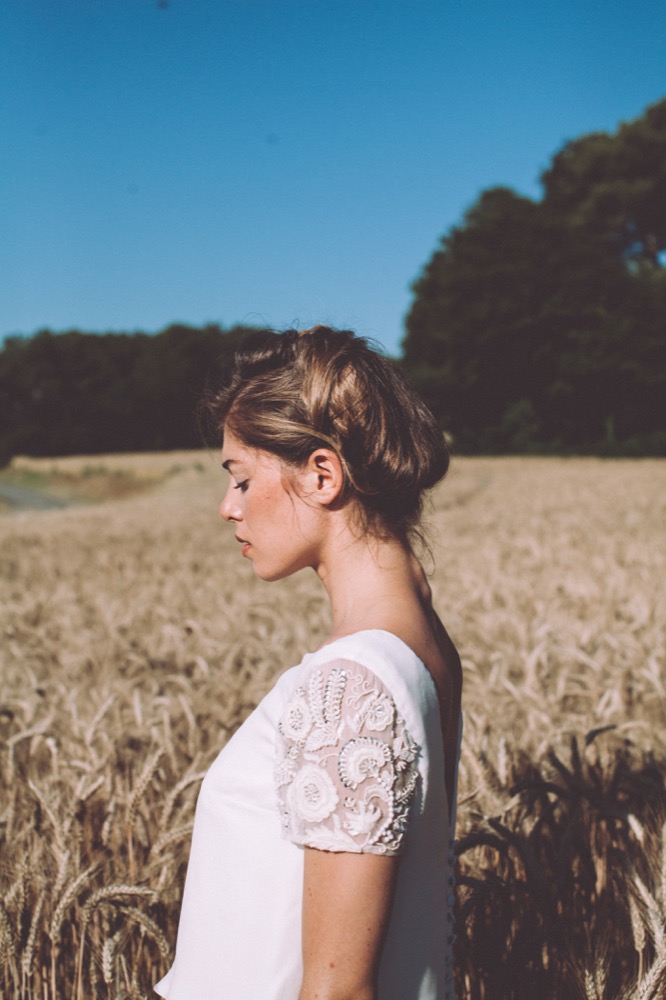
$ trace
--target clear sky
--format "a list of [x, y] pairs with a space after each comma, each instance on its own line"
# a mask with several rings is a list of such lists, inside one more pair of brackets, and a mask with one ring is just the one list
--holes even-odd
[[414, 281], [446, 231], [456, 224], [484, 187], [500, 184], [539, 197], [538, 175], [564, 141], [594, 130], [611, 131], [666, 95], [666, 2], [657, 0], [3, 0], [0, 10], [0, 144], [0, 336], [50, 329], [157, 331], [172, 321], [311, 326], [315, 321], [351, 326], [397, 352]]

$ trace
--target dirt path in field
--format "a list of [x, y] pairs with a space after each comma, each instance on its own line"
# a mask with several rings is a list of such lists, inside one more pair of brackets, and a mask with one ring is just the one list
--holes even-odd
[[41, 510], [63, 508], [69, 506], [68, 501], [41, 493], [24, 487], [0, 481], [0, 509], [6, 505], [9, 509], [14, 510], [24, 509]]

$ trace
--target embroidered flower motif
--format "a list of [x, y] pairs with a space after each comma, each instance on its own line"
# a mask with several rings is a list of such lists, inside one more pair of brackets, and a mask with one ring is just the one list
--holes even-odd
[[298, 695], [287, 704], [280, 722], [280, 728], [283, 735], [288, 739], [299, 741], [306, 737], [312, 726], [312, 716], [304, 695]]
[[277, 788], [280, 788], [291, 781], [295, 773], [296, 769], [294, 756], [291, 751], [288, 754], [276, 761], [274, 772], [274, 777]]
[[331, 827], [324, 825], [306, 828], [304, 842], [309, 846], [317, 849], [336, 852], [361, 853], [362, 848], [354, 838], [342, 829], [339, 818], [335, 814], [330, 818]]
[[395, 712], [393, 703], [390, 698], [383, 693], [373, 698], [367, 712], [366, 721], [367, 728], [372, 731], [383, 731], [393, 723]]
[[382, 811], [376, 806], [374, 806], [362, 799], [352, 811], [348, 811], [345, 825], [352, 836], [366, 835], [372, 834], [375, 828], [382, 818]]
[[417, 758], [420, 752], [420, 747], [411, 738], [407, 730], [403, 728], [400, 734], [393, 742], [393, 753], [397, 771], [401, 772], [407, 769]]
[[421, 749], [412, 739], [388, 690], [370, 668], [344, 660], [307, 672], [287, 703], [278, 726], [275, 777], [284, 835], [296, 843], [324, 850], [394, 854], [400, 851], [420, 775], [416, 762]]
[[313, 672], [308, 688], [308, 697], [312, 712], [313, 728], [307, 738], [305, 748], [308, 752], [317, 751], [326, 746], [333, 746], [339, 740], [342, 714], [341, 709], [347, 674], [343, 669], [335, 669], [330, 671], [324, 687], [322, 671]]
[[338, 759], [338, 772], [343, 783], [348, 787], [354, 789], [362, 782], [369, 777], [376, 778], [383, 767], [390, 762], [392, 757], [390, 749], [387, 744], [378, 739], [370, 737], [358, 737], [347, 742], [341, 749]]
[[334, 811], [339, 800], [338, 795], [332, 780], [324, 769], [316, 765], [307, 764], [295, 775], [288, 792], [289, 803], [306, 822], [320, 822], [329, 816]]

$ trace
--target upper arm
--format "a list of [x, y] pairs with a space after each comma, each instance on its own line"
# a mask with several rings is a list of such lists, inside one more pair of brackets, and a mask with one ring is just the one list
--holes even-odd
[[374, 981], [390, 914], [397, 866], [419, 779], [417, 762], [422, 750], [412, 739], [390, 692], [371, 670], [355, 662], [340, 659], [306, 673], [287, 704], [279, 722], [276, 764], [276, 782], [284, 836], [305, 849], [302, 918], [304, 978], [299, 1000], [375, 1000]]
[[341, 659], [310, 672], [285, 706], [278, 728], [276, 763], [276, 785], [284, 836], [301, 846], [336, 852], [396, 855], [401, 848], [419, 778], [417, 761], [422, 751], [411, 737], [389, 691], [369, 668]]
[[304, 976], [299, 1000], [375, 1000], [375, 978], [384, 936], [389, 920], [397, 867], [400, 859], [386, 855], [338, 853], [305, 848], [302, 923]]

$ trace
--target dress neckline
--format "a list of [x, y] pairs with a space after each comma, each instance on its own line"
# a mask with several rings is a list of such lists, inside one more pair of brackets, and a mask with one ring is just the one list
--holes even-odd
[[[433, 676], [425, 663], [412, 648], [401, 637], [387, 629], [375, 628], [369, 628], [356, 631], [332, 640], [311, 653], [306, 654], [304, 660], [308, 658], [318, 656], [325, 651], [346, 640], [352, 640], [365, 635], [381, 635], [386, 636], [400, 645], [403, 649], [408, 651], [414, 661], [426, 675], [437, 705], [440, 706], [439, 692]], [[450, 830], [454, 831], [456, 818], [457, 790], [458, 781], [456, 772], [452, 801], [448, 802]], [[463, 724], [463, 715], [461, 710], [459, 714], [456, 753], [456, 760], [460, 758]], [[446, 760], [446, 751], [444, 741], [444, 735], [439, 725], [442, 754], [444, 760]]]
[[402, 638], [395, 633], [389, 630], [380, 628], [368, 628], [359, 630], [339, 637], [324, 644], [311, 653], [306, 654], [307, 657], [317, 656], [324, 651], [346, 640], [352, 640], [365, 635], [383, 635], [388, 637], [398, 643], [401, 647], [409, 652], [412, 657], [426, 673], [439, 703], [439, 697], [436, 683], [432, 674], [423, 660]]

